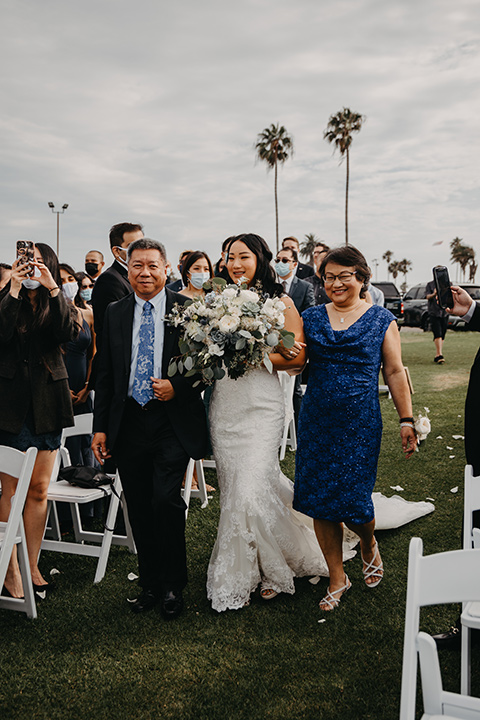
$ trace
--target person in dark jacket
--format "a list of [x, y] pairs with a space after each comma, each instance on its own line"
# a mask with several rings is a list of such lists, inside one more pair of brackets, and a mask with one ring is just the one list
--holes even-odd
[[[300, 279], [305, 279], [310, 276], [314, 275], [314, 269], [311, 265], [298, 262], [295, 274]], [[282, 249], [290, 248], [296, 251], [297, 255], [300, 253], [300, 244], [297, 238], [293, 236], [289, 236], [282, 240]]]
[[[18, 259], [13, 263], [11, 281], [0, 293], [0, 444], [23, 451], [33, 446], [39, 449], [24, 510], [24, 524], [33, 584], [36, 592], [48, 590], [49, 586], [40, 572], [37, 562], [45, 527], [47, 508], [47, 492], [63, 428], [74, 425], [72, 406], [67, 373], [63, 359], [62, 345], [74, 339], [79, 329], [76, 319], [76, 311], [68, 305], [60, 289], [61, 285], [57, 256], [47, 244], [36, 244], [33, 262], [26, 264]], [[7, 521], [11, 500], [16, 488], [16, 479], [3, 473], [0, 477], [2, 492], [0, 500], [0, 521]], [[5, 581], [3, 593], [15, 597], [23, 597], [22, 581], [17, 561], [13, 556]], [[28, 277], [33, 269], [34, 277]]]

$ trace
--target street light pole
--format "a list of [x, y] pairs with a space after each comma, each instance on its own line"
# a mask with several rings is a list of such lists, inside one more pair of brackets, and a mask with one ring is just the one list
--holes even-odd
[[64, 213], [67, 208], [68, 208], [68, 204], [63, 205], [61, 210], [55, 210], [55, 207], [53, 202], [48, 202], [48, 205], [51, 209], [52, 213], [55, 213], [57, 216], [57, 246], [56, 244], [57, 259], [59, 256], [59, 215]]

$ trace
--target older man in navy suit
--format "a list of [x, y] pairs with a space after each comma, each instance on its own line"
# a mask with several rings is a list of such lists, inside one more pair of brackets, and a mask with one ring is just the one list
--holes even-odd
[[163, 321], [175, 303], [183, 303], [188, 299], [165, 288], [166, 276], [166, 255], [164, 245], [144, 237], [132, 243], [128, 250], [128, 275], [133, 293], [107, 307], [96, 388], [93, 448], [96, 457], [101, 463], [112, 454], [119, 470], [138, 554], [141, 594], [131, 605], [132, 612], [142, 613], [160, 604], [163, 615], [170, 619], [177, 617], [183, 607], [182, 591], [187, 582], [185, 535], [185, 505], [181, 493], [182, 481], [190, 458], [200, 459], [205, 455], [207, 441], [207, 427], [204, 407], [200, 394], [203, 386], [192, 387], [198, 378], [178, 375], [168, 378], [169, 361], [180, 354], [178, 346], [180, 331]]

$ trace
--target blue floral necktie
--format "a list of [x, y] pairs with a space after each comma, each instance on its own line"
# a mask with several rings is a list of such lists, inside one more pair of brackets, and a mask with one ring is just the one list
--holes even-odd
[[139, 344], [132, 396], [142, 407], [154, 398], [151, 379], [154, 375], [154, 321], [152, 313], [153, 305], [148, 301], [144, 303], [139, 334]]

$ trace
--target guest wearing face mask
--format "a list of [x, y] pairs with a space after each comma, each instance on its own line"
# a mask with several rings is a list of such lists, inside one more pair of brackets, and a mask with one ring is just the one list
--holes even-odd
[[182, 281], [185, 287], [180, 293], [192, 299], [204, 295], [203, 284], [209, 280], [213, 275], [213, 268], [210, 260], [207, 254], [201, 251], [192, 251], [189, 255], [184, 258], [182, 264]]
[[[282, 286], [286, 294], [290, 296], [300, 316], [304, 310], [315, 305], [313, 286], [305, 280], [298, 278], [296, 271], [298, 264], [298, 255], [296, 250], [292, 247], [285, 246], [277, 253], [275, 261], [275, 269], [279, 282]], [[295, 426], [298, 427], [298, 420], [303, 394], [301, 386], [301, 375], [296, 375], [295, 380], [293, 402], [294, 408]]]
[[111, 228], [109, 238], [112, 253], [115, 259], [112, 265], [97, 278], [92, 294], [92, 305], [93, 309], [97, 348], [100, 353], [101, 347], [104, 318], [106, 309], [110, 303], [121, 299], [131, 293], [132, 289], [128, 279], [127, 262], [127, 248], [134, 241], [144, 237], [142, 225], [129, 223], [118, 223]]
[[[43, 598], [50, 587], [38, 568], [38, 558], [45, 527], [47, 508], [47, 491], [60, 442], [62, 429], [73, 425], [72, 405], [61, 346], [75, 339], [78, 332], [77, 314], [60, 290], [61, 283], [57, 257], [48, 245], [37, 243], [34, 250], [34, 261], [26, 264], [19, 259], [14, 262], [10, 281], [0, 292], [0, 344], [2, 363], [0, 378], [0, 444], [25, 451], [30, 447], [39, 448], [24, 511], [24, 521], [30, 566], [35, 591]], [[11, 500], [16, 488], [16, 480], [9, 475], [1, 474], [0, 521], [7, 521]], [[17, 597], [23, 597], [22, 581], [16, 558], [12, 557], [2, 593]], [[35, 272], [34, 277], [27, 277], [33, 268]]]
[[[86, 273], [80, 271], [75, 274], [75, 277], [78, 283], [78, 292], [74, 300], [74, 304], [81, 309], [91, 309], [91, 299], [94, 285], [94, 281], [92, 277]], [[93, 310], [92, 312], [92, 320], [93, 318]]]
[[95, 250], [90, 250], [87, 254], [85, 258], [85, 272], [95, 281], [100, 275], [105, 265], [104, 258], [103, 254], [99, 251]]

